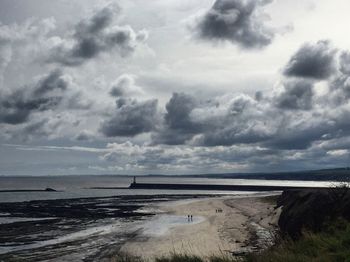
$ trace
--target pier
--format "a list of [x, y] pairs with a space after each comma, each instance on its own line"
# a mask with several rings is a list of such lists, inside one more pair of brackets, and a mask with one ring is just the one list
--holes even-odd
[[134, 182], [130, 184], [129, 189], [144, 189], [167, 190], [202, 190], [225, 191], [281, 191], [289, 189], [289, 190], [308, 189], [325, 189], [318, 187], [304, 187], [288, 186], [256, 185], [228, 185], [206, 184], [176, 184], [154, 183], [138, 183]]

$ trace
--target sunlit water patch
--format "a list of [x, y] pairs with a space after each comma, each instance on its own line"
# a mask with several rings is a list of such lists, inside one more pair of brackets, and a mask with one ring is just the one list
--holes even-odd
[[151, 220], [147, 222], [143, 225], [143, 233], [144, 235], [153, 236], [158, 236], [163, 235], [169, 232], [169, 230], [173, 228], [178, 226], [182, 226], [186, 225], [189, 226], [203, 222], [205, 218], [200, 216], [196, 216], [192, 217], [192, 220], [187, 217], [189, 216], [167, 215], [157, 215]]

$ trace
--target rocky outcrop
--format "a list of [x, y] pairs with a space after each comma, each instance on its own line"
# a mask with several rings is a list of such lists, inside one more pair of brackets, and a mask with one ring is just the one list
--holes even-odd
[[278, 207], [282, 207], [282, 211], [278, 223], [282, 233], [286, 234], [296, 240], [301, 234], [303, 230], [316, 232], [321, 230], [326, 223], [337, 218], [341, 217], [347, 220], [350, 220], [350, 190], [345, 188], [332, 188], [334, 189], [302, 190], [287, 190], [283, 192], [278, 201]]

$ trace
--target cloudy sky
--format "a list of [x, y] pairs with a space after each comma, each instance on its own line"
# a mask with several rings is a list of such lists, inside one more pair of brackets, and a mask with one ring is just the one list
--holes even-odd
[[151, 173], [174, 174], [221, 172], [285, 171], [349, 166], [350, 128], [350, 38], [348, 34], [350, 1], [346, 0], [148, 0], [55, 0], [0, 0], [0, 175], [121, 174], [146, 174]]

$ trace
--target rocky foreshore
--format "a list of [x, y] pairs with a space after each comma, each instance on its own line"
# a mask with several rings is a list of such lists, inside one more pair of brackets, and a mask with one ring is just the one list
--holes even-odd
[[64, 262], [63, 256], [71, 257], [85, 255], [84, 261], [89, 261], [89, 257], [94, 258], [110, 251], [106, 250], [110, 247], [116, 248], [122, 242], [134, 233], [133, 229], [136, 224], [150, 216], [154, 215], [157, 211], [149, 208], [150, 204], [164, 201], [200, 197], [189, 195], [163, 195], [151, 196], [122, 196], [95, 198], [88, 198], [45, 200], [11, 203], [0, 203], [0, 261], [10, 261], [14, 259], [18, 261], [38, 261], [59, 258]]

